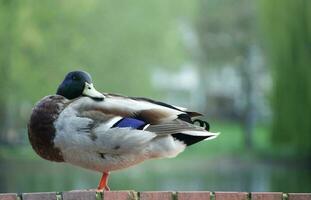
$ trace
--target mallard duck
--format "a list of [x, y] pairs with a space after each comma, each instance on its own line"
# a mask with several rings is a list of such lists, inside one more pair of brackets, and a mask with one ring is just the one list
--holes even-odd
[[37, 154], [45, 159], [58, 162], [64, 162], [103, 173], [97, 190], [109, 190], [108, 183], [109, 172], [129, 167], [153, 158], [169, 158], [174, 157], [183, 151], [188, 146], [204, 140], [214, 139], [219, 134], [209, 132], [209, 127], [207, 122], [200, 120], [193, 121], [194, 117], [202, 116], [198, 113], [189, 111], [183, 108], [146, 98], [129, 97], [120, 95], [99, 92], [94, 88], [91, 76], [85, 71], [74, 71], [67, 74], [57, 90], [56, 94], [47, 96], [40, 100], [33, 108], [28, 125], [28, 134], [31, 145]]

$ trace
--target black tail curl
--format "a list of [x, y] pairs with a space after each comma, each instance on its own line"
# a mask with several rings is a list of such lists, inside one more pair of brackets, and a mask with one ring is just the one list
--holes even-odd
[[[172, 134], [173, 137], [178, 140], [183, 142], [188, 146], [189, 146], [196, 143], [201, 141], [211, 136], [197, 136], [189, 135], [182, 133], [175, 133], [177, 134]], [[192, 124], [197, 125], [203, 128], [207, 131], [211, 130], [210, 129], [210, 126], [208, 122], [198, 119], [193, 120], [192, 121], [190, 116], [186, 114], [182, 114], [177, 117], [182, 120]]]
[[180, 114], [179, 116], [178, 114], [178, 119], [180, 119], [187, 122], [195, 125], [199, 125], [199, 126], [204, 128], [207, 131], [211, 130], [210, 129], [210, 124], [206, 121], [205, 121], [198, 119], [192, 120], [190, 116], [187, 114]]
[[196, 119], [192, 121], [192, 124], [196, 124], [200, 126], [201, 127], [202, 127], [207, 131], [211, 130], [210, 129], [210, 125], [207, 121], [199, 120], [201, 119]]

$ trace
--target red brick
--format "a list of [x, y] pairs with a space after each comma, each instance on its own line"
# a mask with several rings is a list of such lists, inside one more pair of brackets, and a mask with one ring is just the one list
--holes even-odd
[[96, 200], [96, 193], [95, 191], [81, 190], [75, 190], [77, 191], [73, 191], [63, 192], [62, 194], [63, 200]]
[[137, 196], [134, 191], [104, 191], [103, 198], [103, 200], [133, 200], [137, 199]]
[[247, 200], [247, 197], [248, 193], [244, 192], [215, 192], [215, 200]]
[[252, 192], [251, 194], [252, 200], [282, 200], [282, 198], [283, 194], [280, 192]]
[[23, 193], [22, 195], [22, 199], [25, 200], [55, 200], [57, 199], [56, 194], [55, 192], [45, 192], [43, 193]]
[[311, 193], [289, 193], [288, 196], [288, 200], [311, 200]]
[[173, 200], [173, 193], [171, 192], [140, 192], [140, 200]]
[[3, 193], [5, 194], [0, 194], [0, 200], [17, 200], [17, 194], [13, 193]]
[[177, 195], [177, 199], [180, 200], [210, 200], [210, 192], [208, 191], [193, 191], [189, 192], [178, 192]]

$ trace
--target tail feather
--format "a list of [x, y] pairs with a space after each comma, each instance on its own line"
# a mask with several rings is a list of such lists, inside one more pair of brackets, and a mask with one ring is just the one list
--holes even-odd
[[211, 140], [217, 138], [215, 137], [219, 137], [217, 136], [221, 134], [219, 133], [215, 133], [215, 135], [208, 137], [205, 139], [203, 140]]
[[209, 132], [210, 128], [210, 126], [208, 122], [199, 119], [191, 120], [192, 119], [188, 116], [190, 115], [184, 115], [179, 116], [179, 120], [180, 119], [187, 122], [192, 124], [196, 124], [205, 129], [203, 130], [205, 131], [195, 130], [189, 130], [181, 131], [180, 133], [172, 134], [172, 135], [174, 138], [183, 142], [188, 146], [199, 142], [203, 140], [209, 140], [214, 139], [221, 133], [215, 133]]
[[192, 145], [193, 144], [197, 143], [208, 138], [209, 137], [211, 136], [195, 136], [179, 133], [176, 134], [172, 134], [173, 137], [178, 140], [183, 142], [188, 146]]
[[207, 137], [217, 135], [217, 133], [213, 133], [208, 131], [202, 130], [193, 130], [187, 129], [189, 130], [183, 130], [178, 133], [180, 133], [188, 135], [197, 136], [209, 136]]

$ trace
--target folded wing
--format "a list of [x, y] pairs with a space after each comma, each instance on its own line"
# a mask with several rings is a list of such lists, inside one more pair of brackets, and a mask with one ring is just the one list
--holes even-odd
[[201, 114], [194, 112], [190, 112], [174, 106], [153, 100], [142, 98], [133, 98], [116, 95], [105, 94], [106, 98], [102, 101], [95, 101], [87, 97], [82, 97], [79, 110], [86, 116], [91, 116], [90, 113], [96, 113], [100, 116], [109, 116], [114, 120], [101, 120], [101, 118], [106, 118], [93, 115], [94, 123], [101, 124], [110, 129], [117, 128], [127, 128], [139, 130], [143, 130], [147, 132], [151, 132], [157, 135], [157, 136], [170, 135], [188, 145], [190, 145], [205, 139], [213, 139], [219, 134], [215, 133], [212, 133], [199, 126], [192, 123], [192, 118]]

